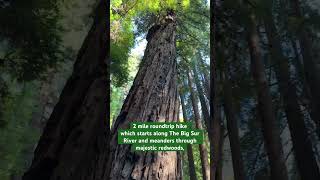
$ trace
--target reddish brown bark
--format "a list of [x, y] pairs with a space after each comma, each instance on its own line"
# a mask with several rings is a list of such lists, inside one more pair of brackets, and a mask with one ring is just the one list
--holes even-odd
[[[201, 120], [200, 116], [200, 112], [198, 108], [198, 100], [194, 91], [193, 86], [193, 79], [189, 72], [188, 74], [188, 82], [189, 88], [191, 95], [191, 99], [194, 115], [195, 124], [197, 129], [203, 129]], [[203, 179], [205, 180], [209, 180], [210, 178], [210, 171], [208, 159], [208, 152], [206, 147], [205, 144], [199, 144], [200, 157], [201, 161], [202, 171]]]
[[221, 126], [220, 111], [218, 107], [218, 101], [216, 97], [217, 92], [216, 81], [216, 46], [215, 48], [216, 43], [215, 39], [216, 33], [216, 14], [217, 10], [216, 5], [216, 0], [210, 0], [210, 88], [209, 86], [210, 92], [210, 119], [209, 123], [208, 134], [210, 145], [210, 180], [215, 180], [217, 173], [217, 168], [219, 164], [220, 158], [219, 146], [220, 144]]
[[129, 123], [134, 121], [145, 122], [178, 122], [179, 104], [177, 89], [177, 75], [176, 52], [176, 28], [175, 15], [170, 11], [170, 18], [167, 18], [150, 28], [147, 37], [148, 42], [141, 65], [131, 88], [113, 128], [112, 133], [110, 160], [110, 175], [109, 179], [113, 180], [130, 179], [147, 179], [172, 180], [181, 179], [181, 168], [180, 153], [176, 152], [139, 152], [131, 151], [131, 145], [119, 145], [117, 142], [117, 129], [125, 129], [129, 127]]
[[[189, 176], [190, 180], [197, 180], [196, 172], [195, 167], [193, 153], [192, 146], [193, 145], [189, 144], [188, 143], [187, 148], [188, 163], [189, 169]], [[180, 96], [181, 104], [182, 108], [183, 118], [185, 122], [189, 121], [187, 117], [186, 109], [185, 104], [184, 98], [182, 94], [180, 92]]]
[[282, 142], [281, 142], [279, 126], [276, 120], [275, 113], [273, 108], [272, 99], [267, 79], [265, 73], [265, 71], [262, 59], [261, 49], [259, 43], [259, 37], [256, 28], [257, 27], [256, 22], [255, 16], [251, 13], [249, 17], [250, 26], [246, 29], [247, 33], [247, 39], [249, 47], [250, 55], [252, 76], [255, 81], [256, 90], [258, 98], [258, 107], [262, 122], [262, 129], [266, 147], [267, 155], [268, 155], [271, 175], [271, 178], [275, 180], [287, 180], [288, 178], [287, 171], [283, 155]]
[[204, 121], [207, 129], [208, 131], [209, 126], [210, 116], [209, 111], [209, 107], [208, 109], [207, 103], [205, 98], [203, 89], [200, 83], [200, 80], [198, 76], [198, 72], [194, 64], [193, 69], [195, 82], [198, 96], [199, 96], [200, 103]]

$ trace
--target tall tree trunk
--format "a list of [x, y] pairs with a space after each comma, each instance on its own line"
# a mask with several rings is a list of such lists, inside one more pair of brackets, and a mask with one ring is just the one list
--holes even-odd
[[220, 157], [219, 158], [220, 152], [219, 153], [220, 148], [219, 147], [220, 143], [221, 127], [220, 111], [217, 105], [218, 105], [217, 99], [216, 96], [217, 92], [216, 81], [216, 49], [215, 45], [216, 45], [215, 39], [216, 31], [216, 14], [217, 10], [216, 5], [216, 0], [210, 0], [210, 88], [209, 86], [210, 92], [210, 117], [208, 134], [210, 145], [210, 180], [216, 180], [217, 168], [219, 163]]
[[[296, 70], [298, 75], [298, 79], [301, 81], [303, 88], [303, 92], [302, 96], [309, 101], [310, 101], [311, 97], [309, 86], [306, 83], [305, 75], [303, 65], [303, 63], [301, 63], [300, 54], [298, 50], [297, 44], [296, 40], [291, 37], [290, 39], [290, 43], [294, 52], [294, 59], [293, 64]], [[303, 101], [302, 104], [309, 106], [309, 110], [311, 117], [314, 121], [318, 127], [319, 127], [320, 124], [317, 124], [320, 122], [316, 120], [316, 116], [312, 116], [317, 114], [312, 114], [311, 108], [312, 106], [313, 105], [309, 102], [306, 103], [304, 99]], [[320, 134], [318, 134], [319, 135], [320, 137]]]
[[220, 137], [219, 143], [220, 141], [219, 148], [219, 152], [220, 162], [219, 160], [217, 170], [216, 175], [216, 180], [223, 180], [223, 150], [225, 139], [224, 134], [225, 130], [223, 126], [221, 126]]
[[303, 92], [302, 99], [303, 97], [302, 104], [308, 107], [311, 118], [314, 122], [316, 127], [316, 131], [315, 131], [318, 137], [320, 138], [320, 122], [317, 118], [319, 117], [317, 112], [313, 110], [312, 109], [313, 105], [310, 89], [307, 83], [304, 71], [303, 65], [300, 60], [300, 56], [297, 45], [296, 41], [294, 39], [290, 39], [290, 42], [294, 51], [294, 63], [293, 63], [298, 73], [298, 77], [302, 84], [303, 88], [302, 87]]
[[[311, 102], [311, 109], [313, 116], [314, 114], [313, 119], [316, 123], [318, 125], [317, 130], [319, 136], [320, 134], [320, 128], [319, 130], [320, 119], [320, 72], [316, 61], [312, 54], [312, 46], [311, 41], [307, 33], [307, 28], [300, 28], [297, 33], [299, 34], [297, 34], [300, 44], [301, 51], [303, 59], [304, 66], [304, 70], [306, 81], [309, 87], [311, 96], [310, 100]], [[299, 0], [291, 0], [292, 7], [296, 17], [300, 19], [303, 18], [302, 12], [301, 12], [300, 8], [300, 4]]]
[[[192, 77], [190, 73], [188, 73], [188, 83], [191, 95], [191, 100], [193, 108], [194, 113], [194, 117], [197, 130], [198, 129], [203, 129], [202, 126], [201, 118], [200, 117], [200, 113], [198, 107], [198, 103], [196, 95], [193, 88], [193, 81]], [[210, 180], [210, 172], [208, 158], [208, 152], [206, 147], [205, 144], [199, 144], [200, 157], [201, 161], [203, 178], [205, 180]]]
[[129, 127], [129, 123], [134, 121], [145, 122], [178, 122], [179, 104], [177, 89], [177, 74], [176, 51], [176, 25], [175, 16], [171, 11], [170, 18], [165, 19], [161, 24], [157, 24], [150, 28], [147, 37], [148, 43], [142, 60], [142, 64], [137, 74], [133, 84], [125, 101], [122, 107], [120, 114], [117, 119], [112, 130], [111, 150], [109, 162], [111, 166], [109, 179], [113, 180], [130, 179], [159, 179], [172, 180], [181, 179], [180, 174], [181, 169], [179, 168], [180, 156], [178, 152], [137, 152], [131, 151], [131, 145], [119, 145], [117, 142], [117, 129], [125, 129]]
[[271, 59], [273, 60], [273, 64], [276, 64], [275, 68], [276, 76], [278, 80], [279, 84], [280, 93], [282, 96], [286, 115], [290, 131], [296, 160], [297, 160], [297, 165], [301, 175], [302, 179], [315, 180], [320, 178], [318, 166], [312, 148], [312, 146], [304, 120], [304, 116], [301, 112], [297, 94], [296, 95], [297, 90], [293, 82], [291, 82], [290, 77], [289, 64], [287, 59], [283, 56], [282, 51], [281, 43], [278, 38], [276, 27], [271, 14], [270, 9], [268, 13], [265, 17], [264, 21], [271, 54]]
[[101, 1], [96, 11], [97, 13], [92, 26], [78, 54], [74, 67], [73, 73], [67, 82], [61, 94], [60, 99], [53, 111], [47, 123], [34, 154], [34, 158], [31, 167], [23, 176], [23, 180], [99, 180], [108, 178], [105, 174], [105, 167], [108, 160], [108, 145], [109, 125], [108, 116], [109, 110], [108, 103], [108, 86], [109, 82], [107, 70], [109, 42], [108, 32], [108, 28], [105, 15], [109, 16], [107, 11], [108, 3]]
[[[189, 174], [190, 180], [197, 180], [196, 172], [195, 167], [193, 153], [192, 146], [193, 145], [189, 144], [187, 146], [188, 166], [189, 164]], [[184, 98], [181, 92], [180, 91], [180, 96], [181, 104], [182, 108], [183, 118], [185, 122], [189, 121], [187, 117], [186, 108]]]
[[210, 96], [210, 80], [209, 78], [210, 76], [207, 69], [206, 70], [206, 66], [204, 60], [201, 56], [200, 52], [198, 52], [198, 58], [199, 58], [198, 62], [200, 63], [198, 63], [200, 66], [201, 71], [202, 69], [204, 84], [204, 92], [209, 99]]
[[231, 151], [232, 155], [232, 161], [234, 176], [235, 180], [245, 180], [245, 174], [243, 162], [241, 152], [239, 134], [238, 129], [238, 125], [233, 105], [232, 91], [232, 87], [230, 82], [229, 79], [227, 70], [224, 70], [224, 84], [223, 89], [224, 105], [224, 109], [226, 116], [227, 122], [227, 126], [230, 144]]
[[258, 104], [259, 112], [261, 115], [262, 125], [262, 129], [266, 147], [267, 154], [270, 162], [271, 178], [275, 180], [287, 180], [288, 178], [287, 171], [283, 155], [283, 151], [282, 144], [280, 136], [279, 124], [277, 123], [275, 113], [273, 108], [272, 99], [269, 88], [268, 81], [265, 74], [265, 69], [263, 63], [260, 45], [259, 42], [259, 37], [256, 29], [257, 27], [256, 23], [255, 14], [249, 13], [249, 25], [250, 26], [246, 27], [247, 37], [251, 59], [251, 69], [253, 77], [255, 81], [256, 90], [258, 98]]
[[193, 69], [195, 81], [196, 86], [198, 94], [200, 100], [201, 108], [204, 120], [207, 130], [208, 130], [209, 126], [210, 116], [207, 104], [205, 98], [203, 89], [200, 83], [200, 80], [198, 76], [198, 72], [195, 65], [193, 65]]

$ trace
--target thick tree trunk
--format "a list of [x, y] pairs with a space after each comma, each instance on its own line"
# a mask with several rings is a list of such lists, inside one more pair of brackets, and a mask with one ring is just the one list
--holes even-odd
[[[311, 111], [312, 117], [315, 122], [317, 125], [317, 132], [320, 137], [320, 81], [320, 72], [318, 68], [317, 67], [319, 66], [316, 61], [312, 54], [312, 48], [311, 41], [307, 33], [307, 28], [300, 28], [297, 35], [300, 43], [301, 52], [302, 54], [304, 66], [304, 71], [305, 75], [306, 83], [309, 87], [310, 91]], [[301, 19], [303, 16], [300, 9], [300, 4], [299, 0], [291, 0], [294, 12], [296, 17]]]
[[[188, 143], [187, 148], [188, 163], [189, 169], [189, 174], [190, 180], [197, 180], [196, 172], [195, 167], [193, 153], [192, 146], [193, 145], [189, 144]], [[182, 108], [183, 118], [185, 122], [189, 121], [187, 117], [186, 108], [184, 98], [182, 94], [183, 93], [180, 93], [180, 97], [181, 103]]]
[[297, 163], [298, 168], [300, 172], [302, 179], [315, 180], [320, 178], [318, 166], [312, 148], [312, 146], [304, 120], [304, 116], [301, 112], [297, 94], [296, 95], [297, 90], [293, 82], [291, 82], [290, 77], [289, 65], [288, 61], [282, 54], [280, 41], [277, 37], [277, 31], [271, 13], [265, 17], [265, 26], [271, 54], [271, 59], [273, 60], [273, 64], [276, 64], [275, 69], [277, 80], [278, 78], [280, 92], [282, 96], [286, 115], [291, 135], [295, 156]]
[[255, 83], [258, 99], [258, 104], [259, 112], [261, 115], [262, 125], [262, 129], [266, 147], [267, 153], [269, 160], [270, 164], [271, 178], [275, 180], [287, 180], [288, 178], [287, 171], [284, 160], [283, 153], [282, 144], [280, 136], [279, 124], [277, 123], [275, 114], [272, 103], [272, 99], [268, 83], [266, 76], [262, 58], [260, 45], [259, 43], [259, 39], [256, 28], [256, 22], [254, 14], [249, 14], [249, 19], [250, 23], [247, 29], [247, 37], [251, 59], [251, 69], [252, 73]]
[[55, 107], [47, 123], [34, 154], [34, 158], [31, 167], [23, 176], [23, 180], [99, 180], [108, 178], [105, 174], [105, 169], [108, 159], [108, 138], [109, 132], [108, 109], [108, 84], [107, 61], [109, 45], [108, 32], [105, 15], [110, 12], [106, 10], [107, 4], [102, 0], [96, 11], [97, 13], [93, 25], [86, 38], [78, 54], [73, 73], [67, 82], [61, 94], [59, 101]]
[[[202, 126], [201, 118], [200, 117], [200, 113], [198, 107], [198, 103], [196, 95], [193, 88], [193, 81], [192, 77], [190, 73], [188, 73], [188, 83], [191, 95], [191, 100], [193, 108], [194, 113], [194, 117], [197, 130], [198, 129], [203, 129]], [[202, 169], [203, 180], [210, 180], [210, 172], [208, 158], [208, 152], [206, 147], [205, 144], [199, 144], [200, 157], [201, 161]]]
[[215, 39], [216, 31], [216, 14], [217, 10], [216, 5], [216, 0], [210, 0], [210, 85], [209, 89], [210, 95], [210, 102], [209, 100], [210, 108], [210, 119], [209, 123], [208, 134], [210, 145], [210, 180], [216, 180], [217, 169], [220, 159], [220, 154], [219, 150], [221, 130], [221, 126], [220, 111], [217, 105], [218, 105], [216, 96], [217, 92], [216, 81], [216, 49], [215, 45], [216, 45]]
[[232, 87], [230, 81], [229, 82], [228, 71], [227, 73], [225, 69], [224, 82], [223, 92], [224, 98], [224, 109], [226, 116], [227, 122], [227, 126], [230, 144], [232, 156], [232, 161], [234, 176], [235, 180], [245, 180], [245, 174], [243, 162], [241, 152], [238, 125], [233, 105], [232, 91]]
[[127, 129], [130, 122], [138, 121], [141, 122], [178, 122], [179, 104], [177, 89], [177, 75], [176, 52], [176, 24], [174, 15], [171, 14], [165, 21], [155, 25], [149, 30], [147, 37], [148, 42], [142, 62], [142, 64], [126, 99], [112, 131], [111, 150], [109, 163], [111, 166], [109, 179], [113, 180], [132, 179], [149, 179], [172, 180], [181, 179], [181, 170], [179, 166], [180, 162], [180, 153], [174, 152], [137, 152], [131, 151], [131, 145], [119, 145], [117, 142], [117, 129]]

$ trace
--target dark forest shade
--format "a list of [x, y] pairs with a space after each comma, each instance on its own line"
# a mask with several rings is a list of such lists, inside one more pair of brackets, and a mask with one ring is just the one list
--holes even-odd
[[219, 152], [221, 148], [219, 147], [221, 143], [220, 144], [221, 137], [220, 139], [221, 133], [221, 122], [217, 99], [217, 92], [216, 73], [217, 69], [216, 48], [216, 38], [215, 38], [217, 30], [216, 26], [217, 24], [216, 12], [218, 8], [217, 9], [217, 4], [215, 0], [210, 0], [210, 86], [209, 84], [210, 99], [209, 103], [210, 107], [210, 120], [208, 124], [209, 126], [208, 137], [210, 144], [210, 180], [217, 180], [217, 170], [220, 163], [221, 157], [220, 158], [221, 153]]
[[300, 109], [300, 105], [298, 101], [297, 90], [294, 83], [290, 78], [290, 75], [288, 59], [284, 57], [282, 53], [281, 42], [277, 35], [277, 30], [270, 10], [264, 19], [265, 28], [270, 49], [271, 59], [274, 61], [271, 63], [275, 64], [275, 71], [277, 79], [279, 83], [279, 89], [280, 93], [283, 98], [284, 109], [287, 119], [292, 140], [295, 157], [300, 174], [301, 178], [304, 179], [313, 180], [320, 179], [319, 169], [312, 149], [312, 145], [311, 141], [309, 137], [308, 130], [305, 124], [304, 120], [304, 116]]
[[257, 27], [256, 22], [255, 15], [251, 13], [249, 15], [250, 26], [247, 29], [247, 40], [249, 48], [250, 53], [251, 67], [252, 75], [255, 82], [256, 89], [258, 100], [258, 105], [259, 113], [261, 116], [262, 126], [262, 130], [265, 142], [266, 149], [268, 157], [270, 164], [271, 178], [275, 180], [287, 180], [288, 178], [287, 171], [283, 155], [282, 142], [281, 142], [279, 126], [276, 120], [275, 112], [273, 108], [272, 99], [267, 78], [266, 79], [265, 71], [262, 59], [261, 49], [259, 46], [259, 37], [256, 28]]
[[31, 167], [23, 176], [22, 180], [93, 180], [108, 179], [105, 175], [105, 169], [108, 159], [108, 140], [109, 128], [108, 112], [109, 114], [108, 97], [108, 87], [109, 83], [107, 70], [109, 42], [108, 29], [106, 25], [106, 9], [108, 6], [105, 1], [101, 1], [98, 6], [93, 24], [79, 52], [74, 66], [74, 70], [71, 76], [68, 80], [61, 94], [59, 101], [55, 107], [52, 114], [47, 123], [34, 154], [34, 158]]
[[150, 29], [147, 36], [148, 43], [138, 72], [131, 88], [122, 107], [120, 114], [115, 123], [112, 132], [110, 162], [111, 166], [109, 179], [113, 180], [130, 179], [168, 179], [172, 180], [181, 179], [181, 158], [179, 152], [133, 152], [130, 145], [118, 145], [117, 140], [117, 133], [118, 129], [125, 129], [129, 127], [129, 123], [134, 121], [151, 122], [167, 122], [178, 121], [179, 107], [179, 102], [177, 90], [177, 73], [176, 50], [176, 25], [175, 16], [172, 11], [168, 14], [172, 18], [167, 18], [159, 24], [157, 24]]
[[[312, 48], [311, 40], [307, 32], [307, 28], [300, 28], [297, 33], [298, 41], [299, 39], [301, 49], [301, 53], [303, 60], [304, 70], [306, 83], [310, 92], [311, 110], [311, 115], [317, 127], [317, 133], [320, 138], [320, 82], [320, 71], [318, 67], [318, 63], [316, 59], [313, 55]], [[293, 11], [296, 18], [303, 18], [302, 14], [299, 0], [291, 0], [290, 2], [292, 6]]]
[[239, 132], [239, 128], [238, 124], [233, 105], [232, 88], [228, 75], [228, 72], [225, 70], [223, 90], [223, 95], [224, 109], [226, 116], [228, 133], [229, 137], [231, 151], [232, 157], [232, 162], [235, 180], [245, 180], [245, 174], [242, 156], [241, 153], [240, 143]]

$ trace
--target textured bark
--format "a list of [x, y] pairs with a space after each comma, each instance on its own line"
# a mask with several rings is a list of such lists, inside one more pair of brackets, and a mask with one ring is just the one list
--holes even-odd
[[[190, 180], [197, 180], [196, 172], [195, 167], [193, 153], [192, 145], [190, 144], [188, 144], [187, 147], [188, 164], [189, 168], [189, 174]], [[183, 95], [180, 92], [180, 96], [181, 104], [182, 108], [183, 118], [185, 122], [189, 121], [187, 117], [186, 109]]]
[[[193, 79], [190, 73], [188, 73], [188, 83], [191, 95], [191, 100], [193, 108], [195, 124], [197, 129], [203, 129], [202, 126], [201, 118], [200, 117], [200, 113], [198, 107], [198, 103], [196, 95], [193, 88]], [[210, 180], [210, 172], [208, 158], [208, 152], [206, 147], [205, 144], [199, 144], [199, 149], [201, 162], [202, 170], [203, 180]]]
[[107, 118], [109, 117], [108, 96], [108, 86], [109, 82], [107, 70], [109, 42], [108, 31], [105, 15], [109, 13], [106, 9], [108, 3], [101, 1], [96, 10], [97, 14], [93, 24], [79, 52], [74, 66], [74, 70], [71, 76], [68, 80], [60, 96], [59, 101], [55, 107], [47, 123], [34, 154], [34, 158], [31, 167], [23, 176], [23, 180], [95, 180], [108, 179], [105, 175], [105, 168], [108, 156], [108, 147], [109, 122]]
[[[316, 68], [319, 66], [316, 61], [312, 54], [312, 48], [311, 41], [307, 33], [307, 28], [300, 28], [297, 35], [300, 43], [300, 46], [303, 59], [304, 67], [304, 71], [305, 75], [306, 83], [309, 87], [311, 98], [310, 96], [311, 106], [311, 111], [312, 117], [315, 122], [317, 125], [317, 131], [319, 138], [320, 136], [320, 82], [320, 71]], [[296, 17], [301, 19], [303, 16], [300, 9], [300, 4], [299, 0], [291, 0], [292, 7]]]
[[136, 77], [112, 130], [110, 161], [109, 163], [111, 166], [109, 179], [113, 180], [132, 179], [137, 179], [172, 180], [181, 179], [180, 158], [180, 153], [176, 152], [139, 152], [131, 151], [131, 145], [119, 145], [117, 142], [117, 129], [127, 129], [130, 122], [138, 121], [141, 122], [178, 122], [179, 104], [177, 89], [177, 75], [176, 52], [176, 27], [175, 16], [171, 12], [170, 17], [150, 28], [147, 37], [148, 42], [141, 65]]
[[266, 149], [269, 160], [270, 170], [271, 174], [271, 178], [275, 180], [287, 180], [288, 178], [287, 171], [283, 155], [283, 151], [282, 144], [280, 136], [279, 124], [277, 123], [275, 113], [273, 108], [272, 99], [268, 83], [266, 76], [262, 58], [261, 49], [259, 45], [259, 37], [256, 28], [257, 27], [256, 22], [255, 16], [251, 13], [249, 13], [249, 19], [250, 23], [246, 30], [247, 32], [247, 39], [249, 47], [251, 64], [251, 69], [253, 77], [255, 81], [256, 90], [258, 98], [258, 107], [262, 122], [262, 129], [265, 142]]
[[281, 43], [277, 35], [277, 31], [271, 13], [269, 13], [265, 18], [265, 26], [271, 54], [271, 59], [273, 60], [273, 64], [277, 64], [275, 67], [276, 76], [279, 83], [280, 93], [283, 98], [284, 107], [290, 131], [293, 145], [294, 152], [300, 174], [303, 179], [313, 180], [320, 179], [319, 169], [312, 148], [312, 143], [308, 137], [308, 133], [307, 128], [304, 121], [304, 116], [301, 112], [297, 94], [296, 95], [297, 90], [293, 82], [291, 82], [290, 77], [289, 64], [287, 59], [283, 56], [282, 51]]
[[217, 92], [216, 81], [216, 49], [215, 45], [216, 45], [215, 39], [216, 33], [216, 14], [217, 10], [216, 5], [216, 1], [214, 0], [210, 0], [210, 85], [209, 89], [210, 95], [210, 102], [209, 100], [210, 108], [210, 119], [209, 123], [208, 134], [210, 145], [210, 180], [215, 180], [216, 178], [216, 173], [220, 158], [219, 156], [220, 154], [219, 150], [221, 130], [221, 126], [220, 111], [217, 105], [219, 105], [218, 104], [216, 96]]
[[240, 142], [237, 119], [235, 115], [234, 106], [233, 108], [232, 87], [230, 81], [229, 82], [228, 71], [227, 73], [225, 69], [225, 74], [223, 91], [224, 101], [224, 109], [226, 116], [227, 122], [227, 126], [230, 144], [232, 157], [232, 161], [234, 176], [235, 180], [245, 180], [245, 174], [243, 162], [241, 153]]

